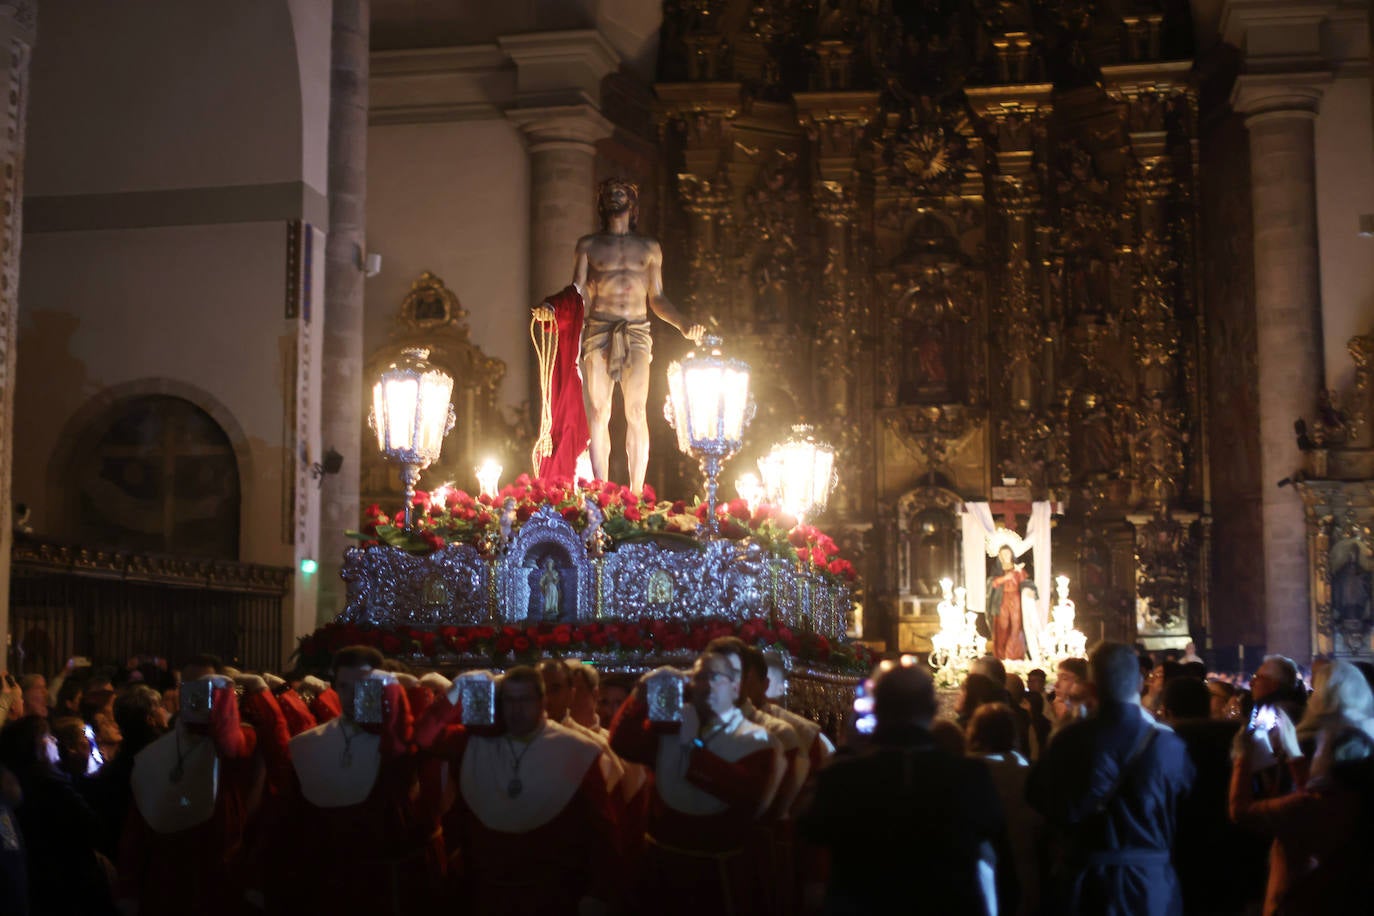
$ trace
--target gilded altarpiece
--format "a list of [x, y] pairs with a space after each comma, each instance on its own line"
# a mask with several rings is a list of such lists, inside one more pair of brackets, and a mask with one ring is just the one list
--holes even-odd
[[1347, 392], [1322, 391], [1319, 397], [1319, 415], [1303, 420], [1297, 430], [1305, 464], [1290, 478], [1304, 501], [1307, 549], [1309, 560], [1313, 654], [1370, 660], [1374, 654], [1374, 451], [1374, 336], [1352, 337], [1347, 348], [1355, 365], [1354, 386]]
[[799, 417], [815, 424], [840, 448], [840, 485], [824, 523], [862, 551], [866, 633], [920, 649], [900, 620], [929, 616], [925, 593], [941, 574], [957, 577], [957, 551], [944, 548], [944, 532], [962, 500], [989, 500], [994, 486], [1015, 486], [1063, 508], [1055, 535], [1056, 570], [1074, 577], [1080, 618], [1087, 634], [1179, 644], [1207, 622], [1209, 530], [1203, 313], [1198, 278], [1198, 116], [1188, 48], [1174, 39], [1190, 30], [1150, 2], [990, 2], [897, 5], [846, 0], [672, 0], [666, 3], [657, 94], [666, 263], [680, 262], [678, 301], [716, 322], [730, 349], [752, 363], [761, 412], [734, 467], [744, 469]]

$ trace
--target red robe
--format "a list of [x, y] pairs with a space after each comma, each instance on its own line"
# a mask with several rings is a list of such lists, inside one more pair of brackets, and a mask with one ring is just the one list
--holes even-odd
[[[552, 916], [576, 914], [579, 899], [585, 895], [608, 901], [613, 893], [605, 878], [620, 873], [613, 808], [602, 771], [593, 755], [568, 803], [550, 819], [530, 829], [509, 832], [486, 825], [460, 793], [454, 810], [460, 825], [464, 874], [461, 883], [468, 913], [522, 916]], [[448, 763], [455, 780], [461, 780], [470, 739], [479, 737], [456, 722], [461, 709], [440, 696], [416, 725], [416, 745]]]
[[[624, 703], [611, 727], [611, 746], [623, 759], [655, 768], [655, 794], [650, 804], [646, 847], [640, 871], [640, 909], [665, 914], [698, 914], [704, 910], [734, 913], [755, 913], [760, 911], [764, 885], [772, 881], [772, 875], [757, 872], [757, 863], [747, 848], [757, 828], [757, 817], [773, 776], [775, 752], [763, 730], [746, 722], [754, 737], [752, 743], [759, 748], [731, 760], [707, 749], [680, 744], [677, 725], [649, 722], [647, 704], [640, 698]], [[680, 778], [723, 803], [722, 809], [713, 813], [687, 813], [665, 800], [665, 785]], [[686, 767], [682, 774], [660, 771], [662, 761], [681, 760], [685, 755]]]
[[241, 723], [232, 685], [214, 690], [211, 723], [204, 727], [212, 739], [219, 762], [219, 777], [213, 815], [208, 821], [174, 833], [160, 833], [151, 828], [136, 804], [131, 803], [120, 845], [117, 897], [138, 900], [140, 916], [182, 916], [191, 905], [204, 914], [237, 914], [241, 907], [243, 890], [239, 870], [244, 834], [249, 818], [249, 801], [263, 772], [255, 753], [259, 739], [253, 728]]
[[547, 298], [543, 303], [555, 310], [557, 333], [557, 352], [553, 370], [550, 397], [552, 404], [552, 453], [541, 460], [537, 472], [538, 478], [575, 477], [577, 458], [588, 448], [589, 438], [579, 365], [582, 329], [584, 320], [584, 302], [574, 286], [570, 285], [563, 290]]
[[341, 702], [337, 693], [331, 687], [317, 695], [310, 704], [309, 711], [314, 717], [317, 724], [323, 724], [342, 715]]
[[289, 689], [279, 694], [276, 699], [287, 724], [288, 734], [292, 737], [319, 724], [301, 696], [293, 689]]
[[412, 721], [403, 686], [393, 683], [384, 688], [382, 725], [361, 728], [380, 735], [381, 761], [375, 782], [366, 798], [358, 804], [324, 808], [308, 802], [298, 786], [292, 795], [288, 830], [283, 830], [278, 855], [292, 857], [297, 864], [295, 875], [307, 878], [273, 890], [286, 912], [368, 913], [374, 916], [408, 916], [430, 907], [444, 867], [443, 844], [436, 813], [417, 803], [419, 758], [411, 744]]

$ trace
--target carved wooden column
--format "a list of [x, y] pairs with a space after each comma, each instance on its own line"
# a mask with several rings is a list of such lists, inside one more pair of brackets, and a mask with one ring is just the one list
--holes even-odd
[[1044, 486], [1051, 431], [1043, 416], [1048, 386], [1053, 380], [1046, 377], [1043, 305], [1035, 290], [1034, 266], [1039, 260], [1039, 227], [1043, 220], [1043, 196], [1035, 166], [1036, 153], [1052, 108], [1050, 84], [968, 88], [969, 103], [983, 121], [998, 171], [988, 175], [989, 197], [1001, 225], [997, 255], [1001, 261], [991, 315], [992, 341], [1001, 367], [992, 373], [1001, 377], [993, 383], [993, 403], [999, 408], [997, 469], [994, 475], [1029, 481], [1033, 486]]
[[1164, 62], [1104, 68], [1108, 94], [1123, 105], [1130, 155], [1125, 184], [1133, 215], [1131, 239], [1132, 298], [1126, 317], [1138, 371], [1131, 455], [1135, 512], [1127, 517], [1136, 529], [1137, 635], [1149, 645], [1164, 646], [1149, 640], [1187, 639], [1196, 545], [1192, 542], [1192, 525], [1199, 515], [1180, 511], [1187, 486], [1184, 444], [1190, 436], [1190, 394], [1184, 382], [1186, 360], [1180, 311], [1191, 301], [1182, 281], [1182, 264], [1193, 255], [1178, 236], [1177, 204], [1179, 184], [1192, 179], [1177, 173], [1170, 132], [1171, 115], [1178, 104], [1187, 105], [1187, 62]]
[[0, 321], [0, 509], [0, 639], [4, 650], [0, 654], [0, 669], [12, 671], [9, 642], [10, 562], [13, 537], [12, 496], [14, 385], [17, 354], [17, 319], [19, 290], [25, 136], [30, 61], [36, 35], [34, 3], [23, 0], [0, 1], [0, 53], [4, 57], [2, 98], [6, 99], [4, 119], [0, 126]]
[[[858, 394], [866, 379], [871, 379], [874, 366], [863, 364], [860, 347], [870, 333], [871, 311], [854, 260], [859, 211], [859, 176], [857, 163], [868, 127], [878, 110], [878, 93], [856, 91], [796, 94], [798, 124], [806, 131], [817, 167], [812, 184], [812, 206], [818, 222], [822, 260], [819, 270], [815, 300], [816, 344], [821, 368], [813, 395], [818, 415], [828, 419], [835, 437], [840, 466], [852, 466], [870, 432], [864, 428], [869, 418], [861, 408]], [[869, 500], [868, 481], [844, 477], [833, 502], [840, 514], [849, 515]]]
[[730, 177], [731, 148], [734, 134], [731, 126], [741, 107], [741, 87], [737, 84], [660, 83], [655, 89], [662, 104], [659, 126], [665, 145], [671, 142], [681, 147], [681, 170], [676, 177], [676, 192], [688, 216], [688, 289], [682, 303], [694, 320], [702, 321], [709, 316], [728, 321], [735, 305], [731, 294], [724, 245], [728, 237], [736, 191]]

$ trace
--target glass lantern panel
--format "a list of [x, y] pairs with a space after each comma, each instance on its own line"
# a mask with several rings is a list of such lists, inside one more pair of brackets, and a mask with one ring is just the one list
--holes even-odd
[[421, 377], [421, 425], [416, 438], [415, 449], [419, 454], [436, 460], [441, 452], [443, 439], [447, 431], [448, 413], [453, 382], [451, 378], [442, 372], [428, 372]]
[[742, 440], [744, 423], [748, 405], [750, 375], [747, 370], [727, 369], [722, 372], [722, 381], [724, 404], [721, 433], [723, 438], [732, 442]]
[[382, 380], [384, 405], [381, 422], [385, 431], [383, 451], [409, 450], [413, 447], [417, 397], [419, 392], [418, 379], [390, 376]]
[[684, 373], [687, 399], [688, 436], [694, 445], [716, 441], [720, 438], [722, 389], [723, 385], [722, 368], [717, 365], [689, 366]]
[[690, 437], [688, 427], [688, 418], [689, 412], [684, 395], [684, 373], [680, 364], [675, 362], [668, 369], [669, 399], [673, 406], [674, 418], [673, 426], [679, 450], [685, 454], [690, 454]]

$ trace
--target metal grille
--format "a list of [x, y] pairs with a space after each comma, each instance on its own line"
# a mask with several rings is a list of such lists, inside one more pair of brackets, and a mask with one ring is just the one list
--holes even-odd
[[87, 656], [96, 664], [118, 664], [135, 655], [158, 655], [176, 665], [192, 654], [207, 652], [218, 654], [226, 663], [251, 670], [280, 670], [283, 604], [291, 582], [291, 569], [179, 558], [95, 552], [49, 546], [16, 545], [13, 561], [10, 604], [11, 650], [19, 671], [53, 674], [72, 656]]

